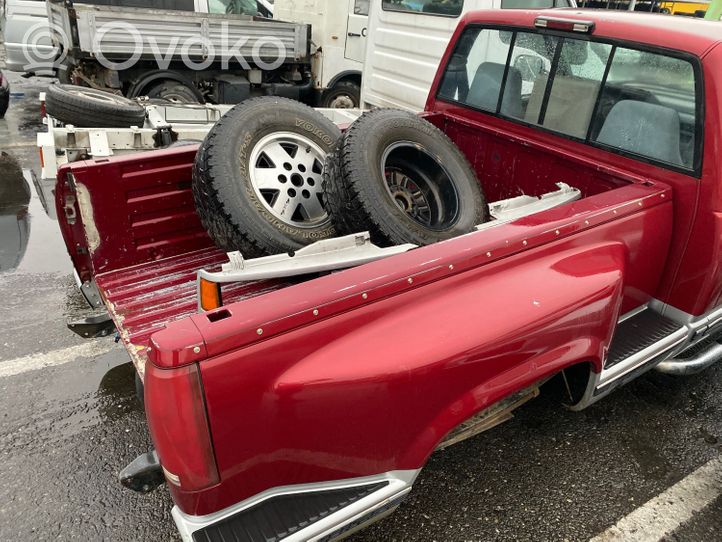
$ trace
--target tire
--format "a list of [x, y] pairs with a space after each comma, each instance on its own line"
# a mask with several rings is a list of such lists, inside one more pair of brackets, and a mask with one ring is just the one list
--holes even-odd
[[381, 247], [410, 243], [422, 246], [435, 243], [474, 231], [475, 226], [488, 221], [488, 207], [476, 176], [463, 154], [445, 134], [431, 124], [412, 113], [389, 109], [382, 109], [366, 113], [350, 127], [327, 160], [324, 177], [324, 194], [326, 206], [340, 235], [369, 231], [373, 242]]
[[112, 127], [125, 128], [133, 126], [143, 127], [145, 119], [145, 108], [134, 101], [118, 95], [89, 88], [71, 85], [56, 84], [48, 87], [46, 98], [46, 108], [47, 114], [66, 124], [71, 124], [78, 127]]
[[146, 94], [149, 99], [154, 100], [164, 100], [171, 103], [202, 103], [194, 89], [189, 87], [183, 83], [171, 80], [165, 80], [151, 87], [150, 87]]
[[[327, 153], [333, 149], [340, 135], [339, 129], [330, 121], [309, 107], [289, 99], [276, 97], [264, 97], [248, 100], [230, 110], [210, 131], [199, 150], [193, 170], [193, 194], [198, 213], [205, 228], [219, 247], [227, 251], [240, 250], [246, 258], [293, 251], [314, 242], [335, 236], [335, 229], [323, 206], [321, 197], [323, 164]], [[296, 159], [297, 153], [304, 151], [303, 155]]]
[[321, 103], [321, 107], [328, 108], [350, 109], [360, 107], [360, 99], [361, 91], [359, 85], [351, 81], [341, 81], [332, 88], [325, 91]]

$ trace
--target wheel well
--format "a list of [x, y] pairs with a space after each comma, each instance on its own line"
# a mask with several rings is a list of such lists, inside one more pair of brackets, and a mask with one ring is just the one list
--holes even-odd
[[545, 382], [541, 389], [542, 394], [570, 406], [577, 404], [583, 397], [586, 392], [593, 366], [588, 362], [582, 362], [564, 369]]
[[345, 72], [338, 74], [335, 78], [331, 80], [328, 86], [328, 89], [333, 89], [337, 85], [342, 82], [351, 82], [356, 84], [360, 87], [361, 86], [362, 76], [361, 72], [354, 72]]
[[163, 81], [172, 81], [180, 83], [186, 86], [192, 90], [201, 101], [203, 97], [191, 80], [186, 77], [182, 74], [178, 72], [170, 70], [161, 70], [163, 71], [152, 72], [144, 75], [137, 79], [130, 87], [128, 91], [128, 97], [133, 98], [141, 96], [154, 86]]

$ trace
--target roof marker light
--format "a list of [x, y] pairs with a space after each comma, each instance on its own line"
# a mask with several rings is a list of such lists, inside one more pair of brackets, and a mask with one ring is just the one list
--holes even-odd
[[595, 24], [593, 21], [588, 21], [569, 19], [549, 17], [542, 16], [537, 18], [534, 25], [538, 28], [544, 28], [552, 30], [556, 30], [590, 34], [594, 31]]

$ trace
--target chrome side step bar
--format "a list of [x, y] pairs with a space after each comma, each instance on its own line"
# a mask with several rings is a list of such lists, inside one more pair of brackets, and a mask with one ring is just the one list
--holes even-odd
[[670, 374], [691, 374], [695, 371], [704, 369], [722, 357], [722, 345], [717, 345], [704, 354], [687, 360], [682, 360], [684, 364], [672, 358], [689, 348], [695, 335], [694, 326], [675, 317], [666, 316], [648, 306], [620, 318], [601, 373], [592, 373], [584, 395], [580, 402], [570, 408], [577, 411], [587, 408], [619, 387], [654, 368], [658, 368]]
[[688, 358], [673, 358], [662, 362], [656, 368], [657, 371], [665, 374], [676, 376], [685, 376], [697, 374], [701, 372], [722, 360], [722, 344], [715, 342], [706, 349], [692, 357]]
[[662, 358], [676, 347], [682, 345], [686, 340], [688, 336], [688, 331], [686, 327], [681, 327], [669, 335], [644, 349], [609, 368], [602, 371], [597, 389], [601, 390], [639, 368], [654, 361]]

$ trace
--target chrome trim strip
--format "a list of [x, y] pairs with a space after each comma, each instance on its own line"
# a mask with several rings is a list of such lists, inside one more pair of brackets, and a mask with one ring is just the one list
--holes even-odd
[[649, 308], [649, 304], [645, 304], [621, 316], [618, 321], [618, 325], [631, 318], [645, 311]]
[[279, 487], [270, 489], [214, 514], [203, 516], [192, 516], [184, 513], [175, 505], [171, 513], [184, 542], [192, 542], [192, 536], [194, 532], [212, 525], [255, 505], [274, 497], [327, 490], [348, 488], [378, 483], [384, 481], [390, 482], [385, 487], [318, 521], [284, 539], [285, 542], [299, 542], [319, 539], [334, 533], [348, 524], [362, 518], [369, 513], [409, 493], [420, 470], [393, 471], [373, 476], [335, 481]]

